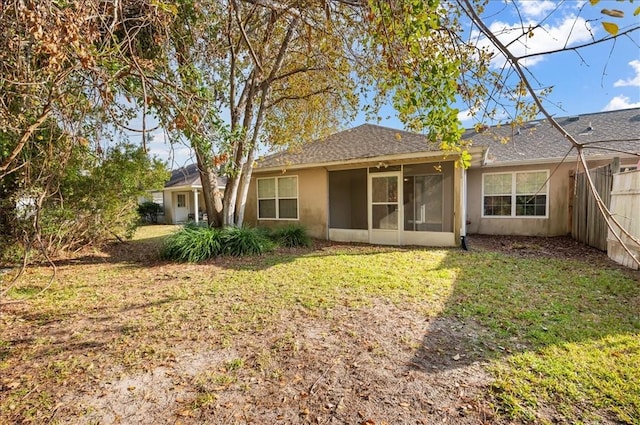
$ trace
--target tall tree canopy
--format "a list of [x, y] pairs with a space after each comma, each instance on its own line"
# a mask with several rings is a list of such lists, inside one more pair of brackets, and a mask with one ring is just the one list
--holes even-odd
[[[161, 164], [146, 157], [143, 148], [106, 147], [112, 129], [119, 128], [133, 116], [144, 76], [153, 68], [155, 38], [159, 37], [173, 15], [144, 1], [119, 2], [73, 1], [3, 1], [0, 7], [0, 192], [2, 196], [0, 207], [2, 234], [20, 237], [28, 245], [39, 239], [42, 250], [55, 250], [61, 247], [71, 248], [125, 230], [135, 218], [123, 210], [136, 208], [129, 203], [143, 188], [139, 185], [155, 186], [164, 178]], [[63, 231], [65, 225], [72, 217], [76, 222]], [[48, 229], [56, 235], [45, 238]]]
[[[457, 90], [457, 79], [463, 62], [476, 69], [475, 50], [457, 41], [458, 19], [436, 1], [373, 2], [338, 0], [318, 0], [301, 3], [297, 1], [205, 0], [196, 3], [182, 2], [175, 8], [176, 24], [172, 28], [171, 44], [167, 45], [168, 71], [174, 71], [181, 93], [188, 94], [170, 103], [161, 98], [152, 102], [176, 137], [185, 137], [193, 148], [201, 172], [205, 201], [212, 224], [241, 225], [253, 165], [259, 145], [273, 148], [291, 146], [320, 137], [354, 116], [364, 99], [366, 111], [374, 115], [380, 106], [392, 102], [409, 128], [426, 132], [431, 140], [455, 146], [461, 131], [453, 104]], [[228, 176], [223, 209], [213, 183], [220, 171]]]

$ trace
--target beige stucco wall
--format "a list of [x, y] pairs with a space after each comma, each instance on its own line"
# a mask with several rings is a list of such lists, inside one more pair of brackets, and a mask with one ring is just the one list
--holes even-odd
[[[285, 225], [292, 222], [296, 222], [305, 226], [313, 238], [328, 239], [329, 180], [327, 168], [317, 167], [308, 169], [296, 170], [288, 170], [284, 176], [298, 176], [299, 208], [299, 220], [257, 220], [257, 198], [256, 179], [283, 176], [282, 172], [266, 172], [254, 171], [250, 187], [245, 210], [245, 224], [252, 226], [274, 226]], [[460, 170], [454, 168], [453, 162], [444, 162], [424, 159], [420, 161], [404, 161], [405, 165], [414, 168], [416, 164], [420, 164], [417, 168], [425, 172], [433, 173], [433, 164], [439, 164], [445, 173], [443, 188], [445, 198], [443, 215], [445, 232], [455, 233], [454, 246], [459, 238], [459, 230], [461, 222], [460, 212], [461, 208], [459, 194]], [[395, 161], [388, 165], [401, 165], [403, 161]], [[361, 168], [376, 164], [363, 164], [353, 168]], [[361, 196], [367, 197], [365, 188]], [[429, 232], [413, 232], [425, 235]], [[453, 202], [451, 196], [455, 196]]]
[[[468, 204], [467, 213], [467, 233], [472, 234], [517, 235], [534, 236], [557, 236], [571, 234], [571, 215], [570, 206], [573, 193], [573, 178], [571, 174], [576, 171], [576, 161], [569, 161], [560, 165], [550, 164], [502, 167], [493, 167], [473, 168], [468, 170], [467, 183]], [[482, 218], [482, 173], [488, 173], [522, 171], [539, 171], [548, 170], [551, 176], [549, 183], [549, 205], [548, 218], [536, 218], [532, 217], [522, 218], [500, 217]], [[611, 162], [610, 160], [589, 161], [589, 169], [605, 165]], [[632, 159], [623, 159], [622, 164], [632, 165]]]
[[[569, 207], [570, 195], [570, 171], [575, 170], [575, 164], [562, 164], [554, 173], [554, 167], [549, 164], [511, 167], [495, 167], [477, 168], [468, 170], [467, 187], [468, 187], [467, 232], [473, 234], [519, 235], [536, 236], [554, 236], [565, 235], [571, 232]], [[482, 198], [482, 173], [488, 173], [522, 171], [541, 171], [548, 170], [551, 175], [549, 183], [548, 218], [538, 218], [530, 217], [522, 218], [500, 217], [482, 218], [483, 205]]]
[[173, 199], [173, 195], [171, 191], [165, 189], [164, 194], [164, 202], [165, 224], [173, 224], [173, 205], [174, 201]]
[[284, 175], [280, 172], [270, 173], [258, 173], [254, 172], [250, 187], [245, 210], [245, 223], [254, 226], [272, 226], [285, 225], [292, 222], [297, 222], [306, 227], [310, 235], [315, 238], [326, 239], [328, 219], [327, 215], [328, 191], [328, 182], [327, 171], [323, 168], [287, 171], [286, 176], [298, 176], [298, 198], [299, 220], [257, 220], [257, 199], [256, 178], [269, 177], [279, 177]]

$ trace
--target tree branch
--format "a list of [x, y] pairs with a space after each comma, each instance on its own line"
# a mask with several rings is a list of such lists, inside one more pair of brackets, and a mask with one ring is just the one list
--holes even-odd
[[262, 65], [256, 54], [251, 42], [248, 37], [243, 24], [240, 18], [238, 6], [236, 0], [230, 0], [234, 10], [234, 15], [243, 38], [249, 50], [251, 56], [256, 66], [259, 70], [261, 74], [264, 72]]
[[[549, 123], [574, 147], [578, 150], [578, 156], [586, 175], [590, 190], [596, 201], [597, 206], [604, 218], [608, 228], [618, 241], [629, 256], [640, 266], [640, 260], [634, 255], [615, 230], [613, 224], [626, 236], [640, 247], [640, 241], [632, 235], [618, 222], [605, 205], [596, 189], [589, 173], [588, 165], [583, 152], [583, 146], [569, 133], [563, 128], [545, 108], [536, 92], [531, 86], [518, 60], [492, 32], [480, 18], [477, 14], [468, 0], [457, 0], [460, 6], [479, 29], [505, 57], [512, 66], [519, 76], [540, 112], [544, 115]], [[459, 2], [464, 2], [464, 5]]]
[[[33, 133], [48, 119], [52, 112], [52, 108], [51, 104], [47, 104], [36, 121], [28, 127], [22, 136], [20, 140], [12, 152], [5, 160], [0, 166], [0, 172], [5, 172], [9, 167], [12, 162], [20, 153], [29, 140]], [[5, 173], [0, 176], [1, 179], [9, 173]]]
[[305, 100], [317, 95], [328, 93], [332, 93], [332, 86], [326, 86], [326, 87], [307, 93], [303, 95], [295, 96], [282, 96], [276, 99], [267, 106], [267, 109], [272, 107], [284, 101], [291, 100]]
[[584, 48], [596, 45], [602, 43], [614, 40], [624, 35], [627, 35], [635, 31], [640, 30], [640, 26], [621, 32], [615, 36], [611, 36], [579, 45], [571, 47], [565, 47], [553, 50], [543, 52], [533, 53], [528, 54], [517, 57], [516, 59], [519, 60], [538, 56], [547, 55], [569, 51], [577, 51]]

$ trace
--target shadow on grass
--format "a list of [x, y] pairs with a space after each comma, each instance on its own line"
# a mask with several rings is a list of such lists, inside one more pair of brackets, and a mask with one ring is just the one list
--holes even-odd
[[[596, 422], [610, 420], [633, 424], [640, 420], [640, 377], [636, 374], [640, 359], [640, 275], [608, 262], [606, 256], [599, 262], [554, 258], [553, 251], [528, 258], [476, 249], [469, 252], [450, 250], [438, 267], [457, 271], [453, 289], [440, 316], [431, 321], [422, 342], [409, 365], [428, 373], [464, 367], [476, 362], [490, 363], [497, 377], [492, 387], [497, 407], [516, 419], [527, 421], [543, 420]], [[540, 413], [540, 407], [546, 405], [546, 413]]]
[[[401, 249], [396, 247], [383, 247], [364, 244], [333, 243], [323, 240], [312, 240], [312, 247], [276, 247], [274, 250], [261, 255], [234, 256], [226, 255], [217, 256], [198, 263], [178, 262], [162, 258], [162, 252], [163, 244], [169, 233], [155, 236], [138, 238], [121, 242], [117, 241], [107, 244], [100, 249], [89, 252], [80, 253], [70, 258], [59, 258], [54, 261], [57, 266], [75, 266], [101, 264], [121, 264], [128, 265], [132, 268], [145, 267], [151, 268], [169, 265], [185, 264], [207, 266], [216, 266], [224, 269], [241, 270], [264, 270], [279, 264], [291, 262], [302, 256], [331, 256], [336, 255], [336, 248], [342, 251], [341, 255], [373, 255]], [[36, 263], [40, 266], [48, 266], [48, 263]], [[171, 226], [176, 231], [180, 226]]]

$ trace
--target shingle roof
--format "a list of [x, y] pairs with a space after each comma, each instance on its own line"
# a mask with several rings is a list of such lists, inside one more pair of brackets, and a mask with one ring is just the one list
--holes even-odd
[[308, 164], [327, 163], [372, 158], [389, 155], [425, 152], [437, 152], [439, 148], [429, 145], [425, 136], [420, 134], [369, 124], [364, 124], [354, 128], [333, 134], [323, 139], [316, 140], [302, 146], [268, 156], [258, 161], [259, 168]]
[[189, 165], [172, 171], [170, 179], [165, 185], [165, 188], [173, 187], [178, 186], [189, 186], [195, 184], [200, 186], [200, 178], [197, 166], [194, 163]]
[[[163, 187], [167, 188], [185, 186], [201, 186], [200, 175], [196, 164], [192, 164], [172, 171], [170, 179]], [[222, 188], [225, 187], [227, 181], [226, 177], [218, 177], [218, 187]]]
[[[469, 130], [462, 136], [463, 140], [473, 140], [473, 146], [488, 147], [487, 160], [495, 164], [509, 162], [554, 159], [562, 158], [567, 154], [571, 146], [556, 129], [551, 126], [546, 119], [529, 122], [518, 128], [506, 126], [500, 128], [492, 127], [480, 134], [473, 130]], [[614, 150], [633, 153], [640, 153], [640, 107], [622, 110], [593, 113], [555, 119], [559, 124], [581, 143], [585, 143], [589, 147], [584, 149], [585, 155], [605, 155], [614, 156], [621, 153]], [[569, 156], [576, 156], [575, 149]], [[605, 147], [608, 149], [597, 149], [597, 147]], [[504, 137], [507, 143], [500, 141]]]
[[[258, 161], [258, 168], [282, 167], [308, 164], [333, 163], [403, 154], [437, 152], [439, 147], [428, 143], [424, 135], [370, 124], [364, 124], [349, 130], [342, 131], [293, 149], [268, 156]], [[462, 138], [473, 142], [471, 146], [489, 148], [488, 157], [495, 163], [503, 162], [554, 159], [562, 158], [567, 154], [570, 145], [545, 119], [528, 122], [519, 131], [508, 126], [490, 128], [481, 134], [473, 130], [467, 130]], [[606, 154], [613, 155], [612, 151], [592, 148], [598, 146], [630, 152], [640, 152], [640, 108], [588, 114], [571, 117], [557, 118], [558, 122], [580, 142], [589, 143], [590, 148], [585, 150], [585, 154]], [[502, 138], [508, 139], [510, 143], [501, 143]]]

